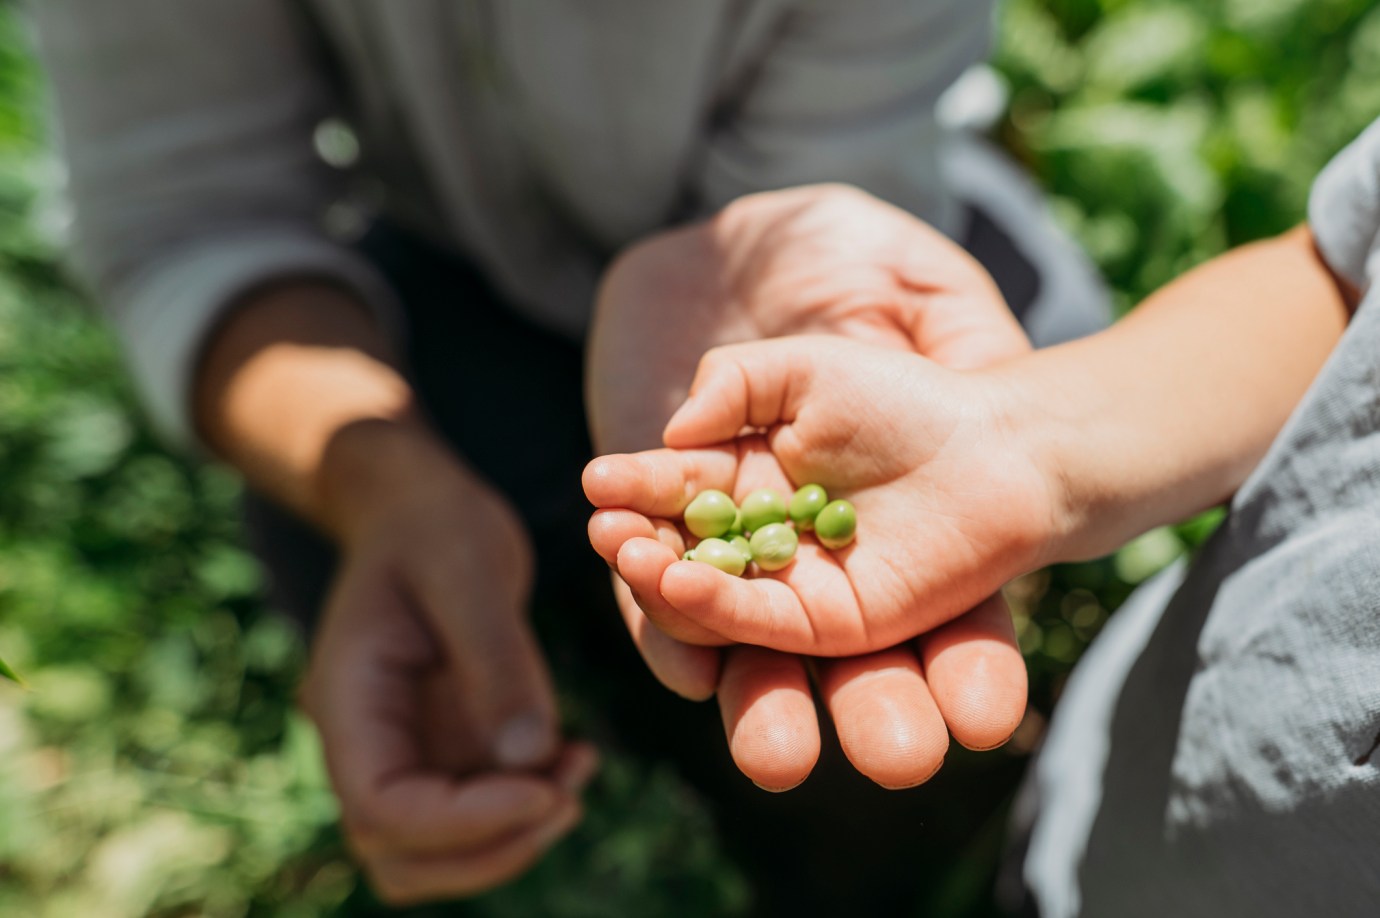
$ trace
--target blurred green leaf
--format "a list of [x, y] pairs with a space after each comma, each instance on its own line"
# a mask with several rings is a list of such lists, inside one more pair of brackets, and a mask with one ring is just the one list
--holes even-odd
[[26, 685], [23, 679], [11, 668], [9, 664], [0, 658], [0, 676], [22, 686]]
[[1084, 48], [1086, 56], [1086, 79], [1094, 90], [1110, 96], [1128, 93], [1155, 82], [1189, 80], [1204, 67], [1203, 48], [1209, 35], [1209, 26], [1199, 7], [1181, 4], [1155, 3], [1131, 7], [1123, 15], [1106, 18], [1088, 37]]

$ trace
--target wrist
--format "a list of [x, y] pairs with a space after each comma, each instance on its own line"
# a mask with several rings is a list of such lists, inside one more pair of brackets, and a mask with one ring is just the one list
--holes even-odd
[[450, 449], [420, 417], [410, 414], [399, 417], [362, 419], [340, 427], [326, 445], [310, 487], [311, 517], [340, 545], [350, 544], [368, 529], [403, 506], [451, 500], [447, 495], [456, 494], [456, 501], [469, 487], [477, 486]]
[[1115, 512], [1101, 496], [1095, 456], [1087, 438], [1079, 434], [1086, 424], [1096, 423], [1061, 376], [1059, 362], [1046, 359], [1050, 351], [1014, 361], [988, 372], [998, 385], [1001, 423], [1014, 445], [1010, 453], [1028, 464], [1033, 476], [1037, 510], [1030, 515], [1028, 570], [1103, 554], [1098, 528], [1106, 512]]

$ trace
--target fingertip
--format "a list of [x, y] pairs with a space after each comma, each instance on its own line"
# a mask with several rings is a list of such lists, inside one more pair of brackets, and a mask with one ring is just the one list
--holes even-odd
[[616, 506], [622, 475], [626, 473], [626, 464], [620, 454], [596, 457], [588, 463], [582, 473], [582, 486], [587, 499], [598, 508]]
[[741, 771], [758, 787], [778, 793], [795, 787], [807, 778], [818, 761], [821, 745], [819, 727], [805, 669], [799, 659], [758, 648], [741, 647], [730, 652], [720, 687], [721, 711], [732, 757]]
[[707, 564], [678, 560], [661, 571], [658, 587], [661, 595], [675, 610], [697, 617], [723, 604], [726, 598], [725, 593], [743, 581]]
[[789, 690], [777, 690], [770, 696], [764, 696], [743, 715], [729, 736], [730, 753], [736, 765], [759, 788], [779, 793], [795, 788], [806, 780], [816, 765], [821, 751], [821, 742], [816, 718], [807, 694], [802, 700]]
[[1025, 714], [1027, 704], [1028, 682], [1023, 659], [1002, 649], [974, 647], [966, 649], [952, 649], [936, 657], [926, 668], [932, 690], [955, 741], [969, 749], [980, 751], [994, 749], [1006, 743], [1015, 732]]
[[968, 749], [985, 750], [1001, 746], [1013, 735], [1025, 715], [1028, 697], [1028, 678], [1005, 601], [998, 593], [961, 617], [919, 640], [926, 678], [955, 740]]
[[858, 771], [886, 789], [911, 788], [930, 779], [942, 766], [949, 747], [949, 733], [912, 652], [898, 649], [871, 655], [826, 663], [821, 666], [821, 686], [845, 755]]
[[605, 562], [616, 569], [618, 552], [629, 539], [641, 537], [661, 537], [657, 524], [642, 515], [632, 511], [616, 509], [599, 509], [592, 514], [587, 525], [587, 532], [591, 545]]

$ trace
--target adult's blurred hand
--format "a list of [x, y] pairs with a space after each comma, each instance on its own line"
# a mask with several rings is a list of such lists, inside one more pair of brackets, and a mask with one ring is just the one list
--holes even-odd
[[[560, 739], [553, 689], [541, 652], [525, 617], [534, 561], [517, 514], [495, 493], [463, 471], [440, 444], [421, 431], [385, 429], [351, 431], [351, 471], [333, 496], [341, 527], [342, 562], [315, 644], [300, 700], [320, 730], [347, 837], [381, 895], [394, 902], [470, 894], [501, 884], [524, 871], [580, 820], [579, 792], [595, 766], [592, 748]], [[386, 490], [365, 485], [360, 479], [363, 463], [391, 482]]]
[[452, 454], [415, 410], [411, 390], [393, 360], [387, 342], [359, 304], [338, 288], [302, 282], [265, 290], [236, 310], [213, 338], [199, 368], [194, 414], [204, 439], [261, 491], [314, 522], [334, 539], [342, 557], [301, 691], [301, 703], [319, 727], [348, 840], [381, 896], [396, 903], [474, 893], [496, 886], [523, 871], [580, 819], [577, 794], [596, 766], [592, 748], [561, 740], [551, 681], [525, 614], [534, 568], [526, 534], [512, 509]]
[[[700, 356], [717, 345], [794, 334], [834, 334], [881, 346], [914, 351], [955, 369], [990, 365], [1029, 351], [1029, 344], [989, 276], [965, 251], [916, 218], [851, 187], [823, 184], [743, 197], [706, 222], [659, 234], [626, 251], [609, 270], [600, 291], [588, 355], [587, 400], [596, 451], [629, 452], [658, 446], [664, 424], [685, 398]], [[1004, 605], [999, 595], [916, 642], [862, 657], [813, 661], [752, 647], [716, 648], [679, 643], [651, 624], [639, 602], [657, 602], [651, 595], [635, 596], [617, 573], [627, 567], [637, 580], [680, 548], [678, 532], [670, 522], [605, 510], [590, 520], [590, 541], [615, 571], [615, 591], [629, 631], [650, 668], [667, 687], [689, 698], [705, 699], [717, 690], [731, 752], [742, 771], [765, 789], [787, 789], [808, 777], [821, 747], [807, 664], [815, 668], [817, 684], [849, 759], [859, 770], [886, 787], [912, 786], [929, 778], [943, 762], [950, 734], [966, 747], [991, 748], [1007, 740], [1025, 711], [1025, 673]], [[789, 482], [764, 480], [752, 484], [788, 488]], [[656, 608], [663, 620], [675, 613]]]

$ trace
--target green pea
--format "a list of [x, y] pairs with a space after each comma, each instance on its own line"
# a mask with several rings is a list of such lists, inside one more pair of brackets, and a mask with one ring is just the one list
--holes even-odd
[[742, 553], [735, 547], [722, 539], [710, 537], [699, 542], [694, 550], [695, 556], [693, 560], [711, 565], [730, 575], [739, 576], [744, 572], [747, 562]]
[[857, 522], [855, 509], [851, 503], [845, 500], [835, 500], [823, 508], [815, 519], [814, 526], [816, 535], [823, 546], [830, 549], [838, 549], [844, 547], [853, 541], [855, 535]]
[[741, 507], [742, 524], [746, 532], [755, 532], [759, 529], [771, 524], [784, 522], [787, 518], [787, 508], [780, 495], [770, 489], [763, 488], [751, 492], [743, 501]]
[[754, 532], [750, 543], [753, 559], [762, 570], [769, 571], [779, 570], [790, 564], [796, 553], [799, 538], [793, 529], [782, 523], [771, 523]]
[[695, 560], [695, 551], [692, 549], [687, 549], [682, 556], [682, 560], [691, 561]]
[[717, 490], [706, 490], [697, 495], [685, 509], [684, 518], [687, 528], [698, 538], [713, 538], [725, 534], [736, 519], [737, 509], [729, 495]]
[[730, 545], [739, 550], [747, 562], [753, 561], [753, 554], [748, 539], [740, 534], [734, 536], [728, 540]]
[[730, 526], [728, 531], [728, 535], [733, 536], [743, 535], [744, 531], [741, 509], [736, 509], [734, 521]]
[[818, 484], [806, 484], [797, 490], [790, 501], [788, 510], [789, 516], [799, 531], [808, 531], [813, 528], [815, 519], [819, 513], [829, 502], [826, 490]]

